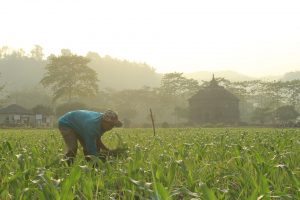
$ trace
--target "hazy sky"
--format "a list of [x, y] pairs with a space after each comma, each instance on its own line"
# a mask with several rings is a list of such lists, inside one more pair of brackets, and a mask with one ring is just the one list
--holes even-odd
[[98, 52], [101, 56], [108, 55], [117, 58], [146, 63], [157, 69], [158, 72], [186, 72], [207, 70], [211, 71], [222, 70], [233, 70], [253, 76], [278, 75], [288, 71], [300, 70], [300, 0], [279, 0], [216, 0], [184, 0], [180, 1], [172, 0], [110, 0], [104, 1], [96, 0], [0, 0], [1, 9], [0, 14], [1, 21], [0, 28], [0, 47], [5, 45], [15, 48], [22, 48], [28, 51], [36, 44], [41, 45], [46, 53], [59, 53], [60, 49], [65, 48], [71, 49], [75, 53], [84, 55], [89, 51]]

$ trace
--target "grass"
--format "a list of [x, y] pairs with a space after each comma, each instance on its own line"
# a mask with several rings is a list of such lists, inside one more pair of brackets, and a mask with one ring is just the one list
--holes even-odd
[[[96, 158], [91, 162], [86, 162], [80, 148], [74, 165], [69, 167], [63, 159], [64, 147], [63, 140], [57, 130], [0, 130], [0, 199], [206, 199], [210, 200], [215, 199], [300, 199], [300, 129], [276, 129], [234, 128], [230, 129], [218, 128], [190, 129], [158, 129], [154, 138], [151, 129], [116, 129], [104, 135], [104, 143], [113, 148], [120, 145], [120, 139], [128, 148], [127, 156], [109, 157], [105, 163]], [[97, 167], [92, 166], [97, 163]]]

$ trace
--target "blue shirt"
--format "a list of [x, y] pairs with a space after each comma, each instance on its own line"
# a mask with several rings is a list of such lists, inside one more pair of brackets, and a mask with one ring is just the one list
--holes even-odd
[[58, 122], [59, 126], [65, 126], [70, 128], [74, 130], [76, 134], [78, 134], [83, 140], [85, 144], [85, 148], [89, 156], [90, 155], [98, 155], [96, 141], [98, 138], [102, 136], [105, 131], [101, 128], [100, 123], [102, 119], [103, 113], [85, 110], [75, 110], [77, 111], [72, 111], [65, 114], [58, 119]]

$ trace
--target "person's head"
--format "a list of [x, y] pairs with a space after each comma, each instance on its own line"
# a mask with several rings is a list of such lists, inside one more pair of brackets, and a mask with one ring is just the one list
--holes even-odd
[[101, 121], [101, 126], [105, 131], [109, 131], [110, 130], [114, 127], [120, 127], [122, 126], [122, 122], [118, 120], [118, 116], [117, 113], [111, 110], [106, 110], [108, 111], [105, 111], [103, 115], [103, 119]]

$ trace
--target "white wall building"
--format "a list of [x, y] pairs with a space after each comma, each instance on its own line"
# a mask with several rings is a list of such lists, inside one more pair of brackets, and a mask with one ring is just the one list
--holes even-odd
[[3, 126], [18, 127], [16, 126], [29, 127], [52, 127], [54, 117], [50, 115], [37, 114], [32, 112], [31, 110], [28, 110], [16, 104], [13, 104], [1, 109], [0, 110], [0, 125]]

